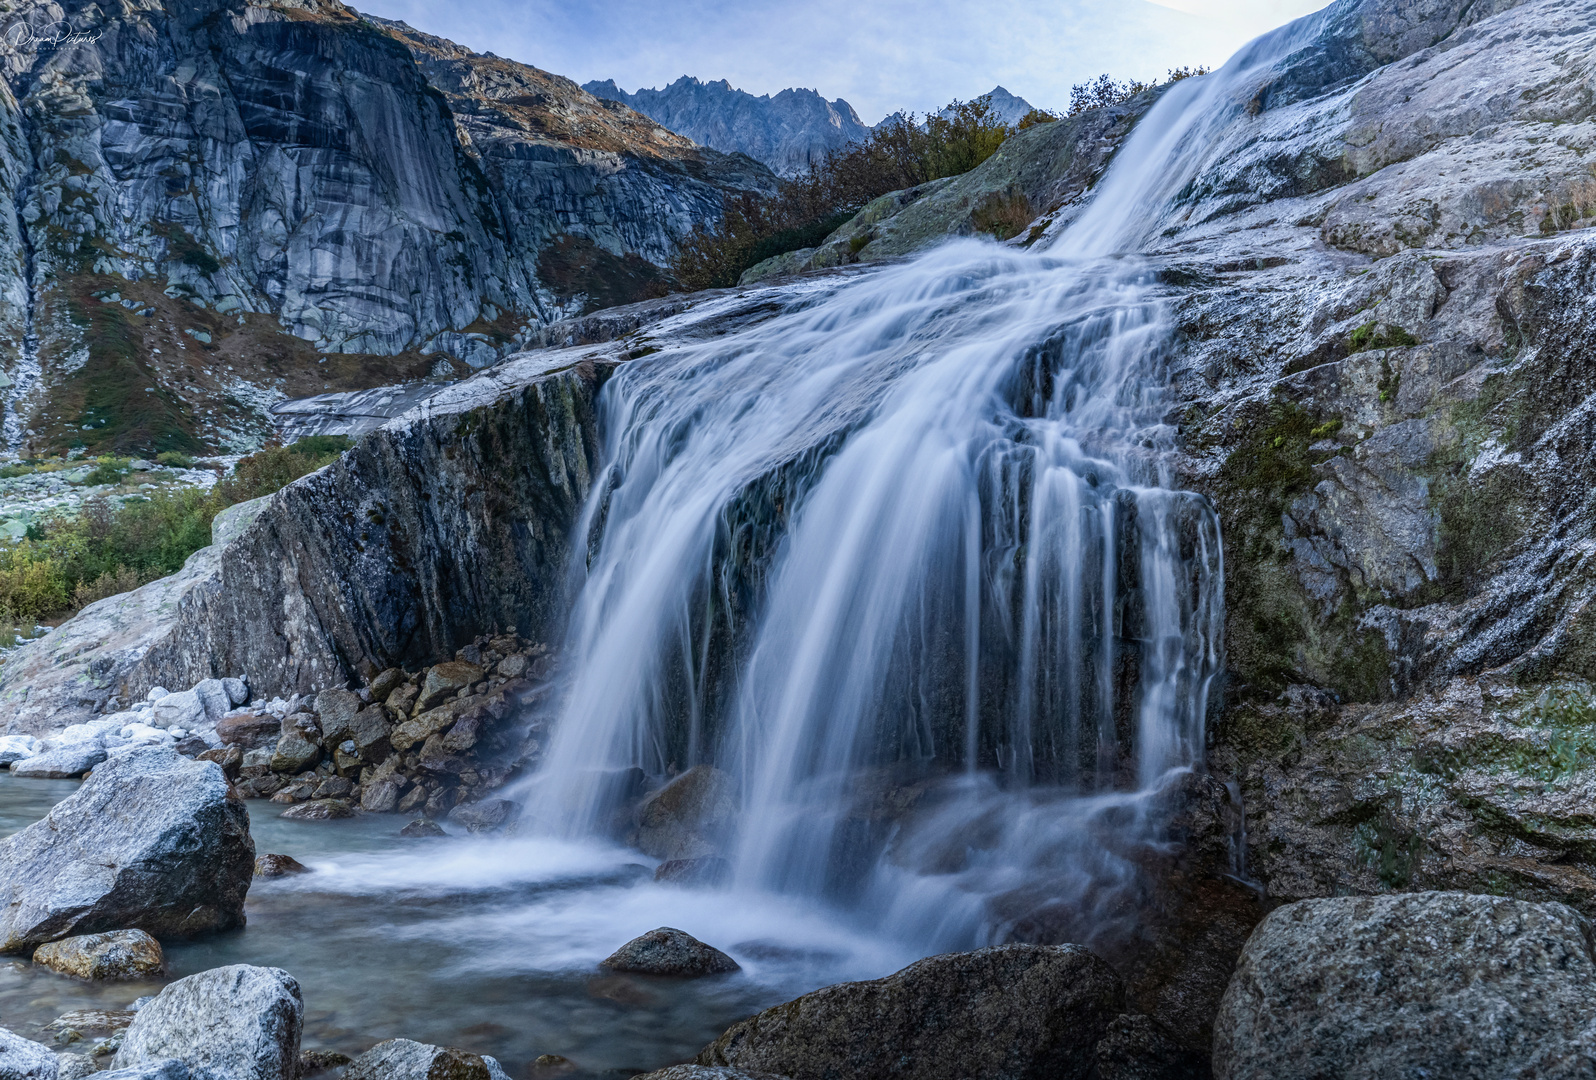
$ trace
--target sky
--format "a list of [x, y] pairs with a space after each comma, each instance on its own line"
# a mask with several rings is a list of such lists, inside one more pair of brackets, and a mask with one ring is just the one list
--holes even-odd
[[408, 22], [415, 28], [581, 81], [612, 78], [626, 91], [665, 85], [686, 74], [708, 81], [721, 79], [757, 95], [800, 86], [847, 100], [869, 124], [900, 108], [925, 113], [956, 99], [970, 99], [999, 85], [1043, 108], [1065, 108], [1071, 85], [1106, 72], [1118, 78], [1161, 79], [1170, 67], [1219, 64], [1255, 35], [1326, 4], [1327, 0], [816, 0], [448, 0], [351, 0], [363, 12]]

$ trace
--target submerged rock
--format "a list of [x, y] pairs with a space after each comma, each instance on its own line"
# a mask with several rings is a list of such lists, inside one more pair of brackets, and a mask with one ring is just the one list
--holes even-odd
[[424, 818], [412, 821], [402, 828], [399, 835], [406, 837], [440, 837], [448, 835], [437, 822]]
[[48, 1047], [25, 1038], [6, 1029], [0, 1028], [0, 1075], [7, 1080], [56, 1080], [58, 1069], [57, 1054]]
[[272, 878], [290, 875], [310, 873], [310, 869], [290, 856], [279, 854], [264, 854], [257, 857], [254, 866], [254, 876], [264, 878]]
[[353, 1059], [349, 1056], [340, 1052], [323, 1049], [301, 1051], [299, 1062], [299, 1074], [301, 1078], [320, 1071], [347, 1066]]
[[183, 1062], [195, 1080], [297, 1080], [303, 1006], [299, 985], [287, 972], [274, 968], [235, 965], [208, 970], [172, 983], [138, 1011], [113, 1062], [113, 1068], [146, 1066], [171, 1057]]
[[509, 1080], [496, 1059], [456, 1048], [448, 1048], [402, 1039], [393, 1039], [378, 1044], [352, 1062], [344, 1074], [344, 1080]]
[[164, 969], [164, 956], [158, 942], [143, 930], [126, 930], [72, 937], [40, 945], [33, 953], [33, 962], [61, 973], [84, 979], [103, 980], [142, 978], [159, 975]]
[[1492, 1080], [1506, 1076], [1590, 1077], [1595, 1069], [1596, 1008], [1590, 995], [1596, 980], [1591, 924], [1566, 906], [1460, 893], [1436, 893], [1306, 900], [1276, 909], [1259, 925], [1246, 945], [1215, 1022], [1213, 1064], [1216, 1080], [1274, 1080], [1288, 1076], [1331, 1075], [1344, 1077], [1443, 1076], [1451, 1080]]
[[1094, 1050], [1114, 1018], [1124, 1012], [1125, 990], [1117, 974], [1103, 961], [1080, 946], [1009, 945], [930, 957], [884, 979], [826, 987], [761, 1013], [731, 1028], [698, 1055], [697, 1063], [771, 1072], [801, 1080], [854, 1076], [889, 1076], [910, 1080], [1078, 1080], [1091, 1076]]
[[695, 859], [719, 855], [718, 845], [737, 809], [736, 782], [728, 773], [707, 765], [700, 765], [688, 770], [644, 799], [637, 811], [636, 846], [648, 855], [665, 860]]
[[286, 819], [299, 820], [328, 820], [355, 817], [356, 810], [346, 801], [334, 798], [321, 798], [298, 804], [282, 812], [279, 816]]
[[696, 977], [737, 971], [740, 967], [730, 956], [675, 928], [662, 927], [642, 935], [627, 943], [600, 963], [602, 967], [621, 972], [688, 977]]
[[89, 780], [34, 825], [0, 841], [0, 952], [16, 952], [77, 933], [139, 928], [160, 937], [181, 937], [240, 925], [255, 854], [244, 804], [231, 796], [220, 766], [186, 760], [168, 748], [144, 747], [119, 752], [95, 770]]

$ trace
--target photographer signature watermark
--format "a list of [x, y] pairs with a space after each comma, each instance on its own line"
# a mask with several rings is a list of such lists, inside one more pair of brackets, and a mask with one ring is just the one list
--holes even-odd
[[64, 22], [59, 21], [38, 27], [19, 22], [13, 24], [0, 33], [0, 43], [15, 48], [31, 47], [41, 51], [97, 42], [103, 37], [104, 31], [74, 30]]

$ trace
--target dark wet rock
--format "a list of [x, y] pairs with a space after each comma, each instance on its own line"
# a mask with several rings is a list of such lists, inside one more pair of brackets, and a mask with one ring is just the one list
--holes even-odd
[[672, 860], [662, 863], [654, 872], [655, 881], [684, 885], [719, 885], [730, 879], [731, 867], [726, 860], [716, 857]]
[[151, 935], [141, 930], [125, 930], [71, 937], [39, 945], [32, 955], [33, 963], [67, 975], [90, 980], [114, 980], [152, 977], [164, 972], [164, 958], [160, 945]]
[[315, 765], [321, 758], [322, 751], [319, 745], [309, 739], [303, 731], [296, 727], [290, 728], [286, 726], [271, 759], [271, 769], [281, 773], [296, 774]]
[[636, 846], [648, 855], [665, 860], [695, 859], [719, 855], [719, 845], [737, 810], [736, 782], [728, 773], [707, 765], [700, 765], [688, 770], [645, 798], [636, 812], [637, 827], [634, 838]]
[[473, 833], [494, 831], [513, 819], [520, 811], [519, 805], [509, 800], [501, 799], [490, 799], [479, 802], [460, 805], [449, 812], [448, 820], [463, 826]]
[[353, 721], [364, 705], [359, 695], [351, 691], [342, 689], [324, 690], [315, 697], [315, 711], [324, 744], [332, 746], [349, 737]]
[[556, 1077], [567, 1075], [576, 1071], [577, 1065], [561, 1055], [543, 1054], [535, 1058], [531, 1064], [529, 1071], [530, 1076], [537, 1080], [544, 1078], [551, 1080]]
[[477, 664], [462, 660], [442, 663], [428, 669], [417, 705], [422, 710], [432, 709], [445, 699], [482, 680], [487, 672]]
[[1095, 1049], [1097, 1071], [1093, 1080], [1208, 1080], [1210, 1073], [1208, 1055], [1182, 1046], [1170, 1032], [1152, 1018], [1137, 1013], [1116, 1017]]
[[188, 761], [168, 749], [149, 747], [122, 751], [100, 766], [78, 790], [51, 809], [45, 819], [0, 842], [0, 951], [19, 951], [74, 934], [139, 928], [159, 937], [181, 937], [240, 925], [255, 855], [244, 804], [229, 796], [229, 786], [218, 765]]
[[280, 854], [264, 854], [257, 857], [254, 868], [254, 876], [264, 878], [272, 878], [298, 874], [311, 873], [310, 869], [292, 857]]
[[697, 1063], [777, 1073], [798, 1080], [823, 1080], [828, 1077], [889, 1075], [910, 1080], [960, 1080], [977, 1076], [987, 1080], [1084, 1080], [1092, 1074], [1095, 1048], [1124, 1007], [1126, 993], [1118, 975], [1103, 961], [1079, 946], [1010, 945], [927, 958], [885, 979], [826, 987], [761, 1013], [729, 1029], [698, 1056]]
[[9, 1080], [56, 1080], [58, 1067], [56, 1052], [44, 1045], [28, 1039], [0, 1027], [0, 1075]]
[[373, 763], [384, 759], [390, 751], [390, 738], [393, 728], [381, 707], [369, 706], [359, 711], [349, 724], [346, 740], [354, 745], [354, 752], [362, 762]]
[[442, 738], [441, 746], [443, 750], [451, 754], [463, 753], [473, 748], [478, 740], [482, 725], [481, 719], [477, 716], [471, 715], [462, 718], [455, 723]]
[[85, 741], [45, 750], [34, 756], [12, 763], [11, 768], [12, 775], [42, 779], [63, 779], [80, 777], [107, 759], [107, 751], [96, 741]]
[[321, 781], [316, 787], [312, 795], [313, 799], [321, 800], [344, 797], [350, 794], [354, 786], [351, 781], [344, 777], [334, 776]]
[[600, 966], [614, 971], [643, 974], [695, 977], [725, 973], [739, 970], [739, 966], [731, 957], [684, 932], [673, 928], [664, 927], [653, 930], [630, 941], [601, 962]]
[[439, 837], [448, 835], [437, 822], [425, 818], [411, 821], [399, 831], [402, 837]]
[[353, 1059], [348, 1055], [335, 1051], [324, 1049], [302, 1050], [299, 1060], [299, 1076], [304, 1077], [314, 1073], [345, 1066], [351, 1063]]
[[1589, 988], [1596, 984], [1591, 924], [1566, 906], [1471, 894], [1432, 893], [1305, 900], [1273, 910], [1248, 940], [1215, 1022], [1213, 1060], [1215, 1080], [1275, 1080], [1287, 1076], [1330, 1075], [1352, 1077], [1442, 1075], [1451, 1080], [1492, 1080], [1506, 1076], [1589, 1077], [1596, 1068], [1591, 1040], [1596, 1026]]
[[456, 1048], [447, 1048], [401, 1039], [392, 1039], [378, 1044], [351, 1062], [342, 1080], [508, 1080], [496, 1059]]
[[372, 701], [380, 704], [386, 702], [392, 693], [406, 682], [406, 674], [401, 668], [391, 667], [384, 670], [372, 679], [369, 689], [371, 694]]
[[196, 1080], [297, 1080], [303, 1012], [302, 996], [297, 982], [286, 972], [276, 968], [235, 965], [208, 970], [170, 984], [135, 1014], [112, 1065], [119, 1069], [174, 1058], [183, 1062]]
[[420, 784], [414, 784], [400, 799], [395, 809], [401, 813], [409, 813], [425, 806], [428, 800], [428, 793], [426, 788]]
[[236, 745], [218, 749], [209, 749], [195, 756], [196, 760], [213, 762], [221, 766], [224, 774], [230, 780], [238, 779], [243, 762], [243, 751]]
[[268, 714], [240, 712], [224, 716], [216, 725], [217, 736], [225, 745], [242, 747], [247, 750], [274, 747], [282, 736], [282, 720]]
[[634, 1080], [789, 1080], [789, 1078], [766, 1072], [756, 1072], [730, 1067], [687, 1064], [673, 1066], [634, 1078]]
[[356, 812], [353, 806], [345, 800], [329, 798], [319, 798], [296, 805], [282, 812], [279, 816], [286, 819], [297, 820], [327, 820], [354, 817]]

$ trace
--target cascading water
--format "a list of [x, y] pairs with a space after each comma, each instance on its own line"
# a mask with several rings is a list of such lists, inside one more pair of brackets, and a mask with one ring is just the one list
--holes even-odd
[[747, 330], [624, 365], [604, 389], [606, 465], [583, 518], [585, 550], [565, 653], [565, 689], [543, 765], [526, 790], [532, 817], [567, 838], [608, 831], [639, 769], [653, 779], [706, 762], [736, 778], [741, 805], [733, 831], [720, 839], [738, 889], [828, 900], [927, 949], [955, 947], [1041, 929], [1056, 914], [1077, 936], [1100, 927], [1136, 874], [1126, 844], [1159, 842], [1155, 791], [1202, 760], [1206, 700], [1221, 663], [1222, 571], [1217, 519], [1202, 497], [1172, 489], [1166, 465], [1173, 434], [1162, 420], [1170, 324], [1151, 274], [1133, 255], [1180, 213], [1178, 198], [1257, 86], [1261, 71], [1318, 31], [1313, 17], [1257, 41], [1217, 74], [1176, 84], [1137, 126], [1088, 206], [1043, 254], [960, 240], [907, 263], [813, 285], [783, 313]]

